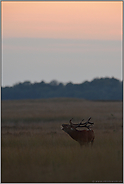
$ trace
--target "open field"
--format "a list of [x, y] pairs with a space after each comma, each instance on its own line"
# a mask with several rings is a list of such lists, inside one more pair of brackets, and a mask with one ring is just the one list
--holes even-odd
[[[101, 182], [122, 182], [122, 129], [122, 102], [113, 102], [87, 101], [80, 99], [68, 99], [65, 98], [61, 99], [54, 99], [9, 101], [2, 101], [2, 153], [1, 151], [2, 159], [2, 182]], [[68, 123], [69, 119], [74, 118], [74, 123], [79, 122], [82, 118], [87, 119], [91, 116], [95, 124], [93, 128], [95, 132], [95, 141], [93, 147], [80, 147], [78, 143], [70, 138], [66, 133], [61, 130], [61, 123]]]

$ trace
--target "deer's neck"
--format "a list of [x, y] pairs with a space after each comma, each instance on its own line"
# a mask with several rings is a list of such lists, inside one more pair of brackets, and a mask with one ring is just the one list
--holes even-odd
[[68, 132], [68, 133], [73, 139], [77, 140], [77, 136], [78, 130], [73, 130], [75, 131]]

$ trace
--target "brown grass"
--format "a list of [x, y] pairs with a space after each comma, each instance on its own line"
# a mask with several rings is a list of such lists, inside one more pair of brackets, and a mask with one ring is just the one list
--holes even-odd
[[[2, 182], [96, 182], [100, 181], [105, 182], [105, 181], [112, 182], [122, 182], [122, 102], [99, 102], [87, 101], [80, 99], [62, 99], [31, 100], [9, 101], [2, 101], [2, 154]], [[96, 138], [93, 147], [86, 147], [80, 148], [77, 142], [73, 140], [64, 132], [60, 129], [61, 123], [67, 123], [70, 118], [74, 117], [74, 122], [78, 122], [83, 118], [87, 119], [90, 115], [95, 123], [94, 129]]]

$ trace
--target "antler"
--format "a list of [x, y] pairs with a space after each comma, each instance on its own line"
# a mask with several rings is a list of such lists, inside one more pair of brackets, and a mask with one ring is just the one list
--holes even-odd
[[82, 124], [83, 126], [82, 121], [85, 121], [83, 120], [85, 119], [81, 120], [81, 122], [77, 124], [73, 124], [74, 127], [75, 125], [75, 128], [80, 127]]
[[[84, 123], [80, 125], [83, 125], [79, 127], [85, 127], [89, 129], [90, 129], [90, 126], [91, 128], [94, 123], [93, 122], [89, 122], [89, 121], [91, 118], [90, 116], [89, 119]], [[89, 124], [89, 125], [88, 126], [88, 124]]]
[[73, 119], [72, 117], [69, 121], [71, 126], [73, 125], [72, 120]]
[[[94, 123], [93, 122], [89, 122], [89, 121], [91, 118], [90, 116], [89, 119], [84, 123], [81, 122], [85, 119], [83, 119], [79, 124], [74, 124], [71, 122], [73, 118], [69, 121], [72, 127], [73, 125], [75, 128], [80, 127], [85, 127], [89, 129], [90, 129], [90, 126], [91, 128]], [[88, 124], [89, 124], [89, 125], [88, 126]]]
[[72, 123], [72, 119], [73, 119], [72, 117], [69, 121], [70, 125], [75, 127], [76, 129], [80, 124], [81, 126], [81, 124], [84, 119], [79, 123], [77, 124]]
[[89, 121], [91, 118], [90, 116], [88, 120], [86, 123], [88, 124], [88, 123], [92, 125], [93, 124], [95, 124], [93, 122], [89, 122]]
[[[91, 118], [90, 116], [89, 119], [84, 123], [80, 125], [83, 125], [79, 127], [85, 127], [89, 129], [90, 129], [90, 126], [91, 128], [94, 123], [93, 122], [89, 122], [89, 121]], [[89, 125], [88, 126], [88, 124], [89, 124]]]

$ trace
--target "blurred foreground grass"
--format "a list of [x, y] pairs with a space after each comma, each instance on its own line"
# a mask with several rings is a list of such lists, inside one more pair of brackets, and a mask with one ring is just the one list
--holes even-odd
[[[77, 99], [48, 99], [46, 100], [35, 100], [13, 101], [3, 101], [2, 104], [2, 170], [2, 182], [99, 182], [97, 181], [106, 182], [122, 182], [122, 129], [122, 102], [93, 102]], [[64, 132], [60, 129], [61, 123], [67, 123], [70, 118], [74, 117], [75, 122], [83, 118], [87, 119], [90, 115], [95, 123], [94, 129], [96, 138], [93, 147], [81, 147]]]

